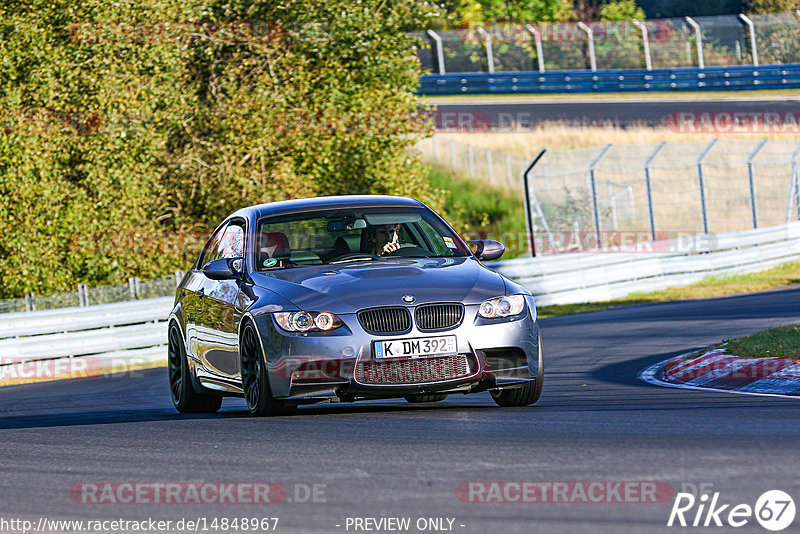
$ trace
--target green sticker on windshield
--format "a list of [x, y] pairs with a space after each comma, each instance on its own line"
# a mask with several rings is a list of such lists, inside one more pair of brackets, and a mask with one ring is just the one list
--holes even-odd
[[278, 262], [278, 260], [274, 258], [270, 258], [265, 260], [264, 259], [263, 266], [266, 267], [271, 267], [275, 266]]

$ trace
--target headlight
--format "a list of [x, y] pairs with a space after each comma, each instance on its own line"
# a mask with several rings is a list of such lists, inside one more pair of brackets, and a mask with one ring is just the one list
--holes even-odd
[[525, 300], [523, 295], [510, 295], [486, 300], [480, 306], [478, 314], [481, 317], [490, 319], [495, 318], [501, 318], [514, 316], [520, 314], [524, 310], [525, 304]]
[[277, 323], [283, 330], [291, 332], [311, 332], [330, 331], [343, 325], [342, 321], [334, 314], [327, 312], [314, 312], [298, 311], [296, 312], [278, 312], [273, 314]]

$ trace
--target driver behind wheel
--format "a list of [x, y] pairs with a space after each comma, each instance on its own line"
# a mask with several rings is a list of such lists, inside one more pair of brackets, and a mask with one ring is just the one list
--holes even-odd
[[398, 238], [398, 225], [394, 224], [389, 224], [385, 225], [369, 226], [363, 231], [367, 234], [368, 241], [372, 243], [373, 247], [371, 253], [377, 256], [388, 255], [400, 248], [400, 244], [397, 242]]

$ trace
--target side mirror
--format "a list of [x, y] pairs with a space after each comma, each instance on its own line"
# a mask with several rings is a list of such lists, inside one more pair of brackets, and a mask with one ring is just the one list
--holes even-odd
[[505, 248], [503, 244], [494, 240], [483, 239], [479, 240], [466, 241], [472, 247], [474, 247], [474, 255], [478, 260], [485, 261], [490, 261], [499, 259], [505, 253]]
[[204, 275], [213, 280], [221, 280], [234, 279], [240, 275], [242, 268], [242, 258], [237, 258], [229, 259], [221, 258], [207, 263], [202, 269]]

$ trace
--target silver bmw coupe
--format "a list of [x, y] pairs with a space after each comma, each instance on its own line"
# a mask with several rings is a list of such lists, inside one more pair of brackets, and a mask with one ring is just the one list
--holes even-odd
[[416, 199], [386, 196], [342, 196], [282, 201], [244, 208], [227, 217], [216, 230], [180, 284], [168, 324], [168, 371], [172, 401], [179, 412], [213, 412], [219, 410], [223, 396], [243, 396], [252, 415], [282, 414], [304, 404], [404, 397], [408, 402], [437, 402], [452, 394], [488, 391], [499, 406], [528, 406], [539, 400], [543, 381], [543, 354], [534, 300], [529, 291], [482, 264], [503, 256], [503, 245], [491, 240], [464, 241], [440, 216]]

